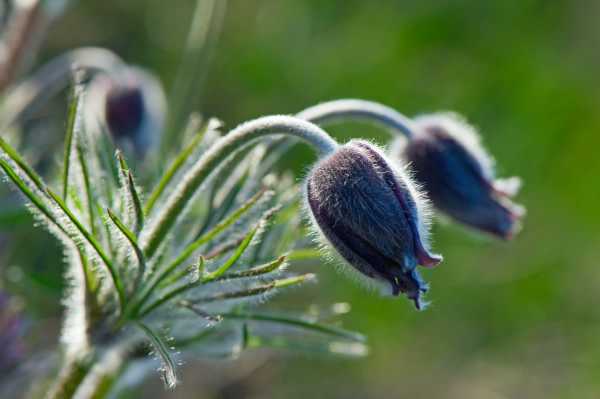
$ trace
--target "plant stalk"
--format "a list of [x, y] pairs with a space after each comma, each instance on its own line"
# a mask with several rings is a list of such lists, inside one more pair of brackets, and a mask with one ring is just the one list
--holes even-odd
[[395, 133], [404, 135], [409, 139], [413, 137], [414, 133], [413, 123], [411, 119], [389, 107], [375, 102], [356, 99], [342, 99], [322, 103], [308, 108], [295, 115], [298, 117], [319, 125], [325, 125], [345, 122], [353, 120], [369, 122], [375, 125], [381, 126]]
[[267, 116], [247, 122], [239, 126], [215, 143], [192, 167], [185, 175], [169, 197], [154, 223], [144, 232], [142, 247], [149, 260], [154, 255], [162, 242], [176, 222], [201, 185], [214, 169], [218, 166], [230, 155], [262, 137], [280, 134], [295, 136], [307, 142], [319, 152], [321, 156], [326, 156], [335, 151], [338, 145], [327, 133], [315, 125], [300, 119], [288, 116]]
[[75, 360], [65, 362], [55, 382], [45, 397], [45, 399], [67, 399], [72, 398], [78, 388], [90, 370], [92, 363], [91, 356], [85, 356]]

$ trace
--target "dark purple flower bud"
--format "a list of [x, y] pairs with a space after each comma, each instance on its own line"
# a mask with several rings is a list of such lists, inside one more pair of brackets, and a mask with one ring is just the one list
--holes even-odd
[[417, 265], [434, 266], [442, 260], [441, 256], [430, 253], [427, 243], [427, 231], [425, 201], [404, 172], [394, 169], [378, 148], [364, 141], [352, 141], [340, 147], [331, 155], [319, 161], [309, 174], [306, 189], [308, 207], [315, 225], [326, 240], [349, 265], [372, 282], [381, 283], [395, 296], [402, 292], [420, 309], [423, 305], [421, 295], [428, 289], [416, 270]]
[[494, 162], [481, 145], [477, 132], [458, 116], [451, 114], [434, 114], [415, 118], [414, 137], [405, 143], [403, 149], [396, 145], [392, 151], [411, 164], [417, 180], [421, 184], [436, 208], [458, 221], [475, 229], [509, 240], [519, 229], [519, 221], [524, 213], [524, 209], [510, 200], [518, 190], [520, 183], [518, 177], [498, 181], [494, 176]]
[[163, 128], [165, 115], [165, 97], [161, 86], [157, 79], [150, 74], [138, 68], [132, 67], [125, 67], [105, 75], [99, 75], [92, 81], [87, 97], [87, 112], [86, 119], [97, 126], [98, 122], [104, 126], [123, 150], [131, 150], [140, 156], [144, 155], [150, 148], [158, 143]]
[[141, 127], [145, 110], [144, 102], [140, 88], [136, 85], [128, 86], [113, 86], [108, 92], [106, 98], [105, 110], [106, 122], [111, 132], [118, 138], [123, 138], [129, 136], [135, 136], [136, 132]]

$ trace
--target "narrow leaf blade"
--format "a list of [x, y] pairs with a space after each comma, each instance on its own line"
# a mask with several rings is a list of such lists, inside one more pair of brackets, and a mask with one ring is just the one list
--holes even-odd
[[306, 318], [266, 313], [243, 312], [239, 312], [219, 313], [224, 319], [235, 319], [257, 321], [284, 325], [313, 332], [324, 334], [332, 337], [345, 339], [358, 342], [365, 342], [366, 338], [362, 334], [337, 327], [320, 323]]
[[168, 388], [172, 389], [176, 386], [177, 382], [176, 364], [170, 353], [169, 347], [160, 336], [160, 335], [156, 333], [147, 325], [141, 322], [137, 322], [139, 328], [144, 333], [151, 343], [162, 363], [163, 367], [162, 371], [165, 382]]
[[[205, 124], [201, 130], [195, 135], [191, 141], [177, 156], [173, 161], [167, 170], [162, 176], [158, 183], [150, 195], [144, 209], [146, 214], [150, 214], [154, 207], [154, 206], [161, 195], [172, 180], [175, 175], [187, 161], [196, 150], [202, 141], [205, 133], [208, 128], [208, 124]], [[192, 119], [189, 123], [195, 123]]]
[[115, 225], [127, 239], [135, 253], [137, 258], [139, 267], [138, 274], [136, 281], [134, 285], [134, 293], [139, 285], [142, 278], [145, 273], [146, 267], [146, 263], [144, 255], [139, 246], [136, 238], [133, 232], [127, 228], [119, 218], [109, 209], [107, 209], [108, 216]]
[[62, 211], [66, 217], [70, 220], [79, 232], [83, 240], [89, 244], [89, 245], [99, 257], [108, 270], [118, 295], [120, 305], [122, 310], [125, 308], [125, 294], [122, 281], [114, 265], [96, 240], [87, 230], [78, 219], [70, 210], [58, 195], [48, 188], [45, 190]]
[[68, 190], [70, 166], [72, 155], [75, 151], [74, 147], [76, 130], [80, 127], [76, 125], [80, 124], [79, 115], [78, 116], [82, 94], [82, 89], [79, 84], [75, 83], [73, 90], [73, 98], [70, 103], [68, 112], [66, 132], [65, 136], [64, 159], [62, 179], [62, 197], [66, 202]]

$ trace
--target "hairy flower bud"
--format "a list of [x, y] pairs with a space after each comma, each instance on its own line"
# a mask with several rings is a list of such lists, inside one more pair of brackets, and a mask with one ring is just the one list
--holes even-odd
[[112, 136], [118, 145], [131, 148], [137, 155], [142, 156], [152, 147], [158, 144], [159, 138], [163, 128], [165, 116], [165, 97], [160, 83], [150, 74], [136, 67], [125, 67], [106, 75], [99, 75], [93, 80], [87, 97], [89, 101], [92, 117], [99, 120]]
[[441, 256], [430, 253], [426, 242], [427, 234], [423, 199], [407, 176], [399, 170], [395, 170], [377, 148], [364, 141], [351, 141], [317, 163], [308, 176], [306, 190], [307, 201], [313, 221], [326, 240], [348, 264], [371, 281], [384, 283], [393, 295], [404, 293], [420, 310], [422, 306], [421, 294], [428, 289], [416, 270], [417, 265], [433, 266], [441, 262]]
[[392, 153], [409, 162], [414, 170], [416, 179], [421, 183], [436, 208], [458, 221], [473, 228], [508, 240], [518, 231], [520, 219], [525, 211], [522, 207], [511, 202], [510, 198], [516, 194], [520, 184], [519, 179], [515, 177], [503, 180], [496, 180], [494, 176], [494, 162], [481, 145], [477, 132], [458, 116], [451, 114], [435, 114], [418, 117], [414, 121], [414, 137], [400, 145], [392, 145]]
[[118, 138], [126, 137], [131, 135], [135, 136], [135, 132], [141, 127], [144, 115], [145, 109], [142, 91], [138, 85], [130, 84], [131, 85], [114, 86], [109, 90], [106, 97], [105, 112], [106, 122], [111, 132]]

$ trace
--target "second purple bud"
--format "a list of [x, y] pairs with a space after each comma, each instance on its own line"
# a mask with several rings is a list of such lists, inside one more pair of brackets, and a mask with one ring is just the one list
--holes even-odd
[[493, 158], [481, 146], [478, 132], [455, 114], [434, 114], [414, 118], [414, 136], [409, 140], [396, 142], [402, 144], [392, 146], [392, 153], [409, 162], [414, 171], [417, 181], [421, 183], [435, 207], [455, 220], [480, 231], [505, 239], [511, 239], [520, 227], [520, 220], [524, 213], [524, 208], [510, 201], [518, 190], [520, 183], [519, 178], [495, 179]]

